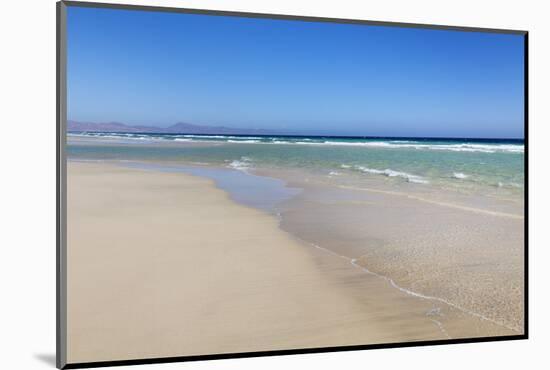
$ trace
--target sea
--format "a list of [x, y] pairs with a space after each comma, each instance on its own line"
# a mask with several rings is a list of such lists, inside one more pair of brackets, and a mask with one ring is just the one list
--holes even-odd
[[433, 138], [375, 137], [293, 136], [201, 135], [191, 134], [117, 133], [108, 132], [74, 132], [68, 134], [68, 156], [73, 159], [85, 159], [131, 161], [157, 161], [198, 166], [224, 167], [253, 173], [255, 169], [290, 170], [298, 174], [312, 173], [335, 179], [353, 178], [355, 182], [370, 178], [378, 178], [391, 185], [407, 183], [427, 187], [444, 188], [464, 192], [472, 192], [484, 194], [502, 194], [522, 199], [525, 187], [524, 170], [525, 163], [524, 140], [520, 139]]

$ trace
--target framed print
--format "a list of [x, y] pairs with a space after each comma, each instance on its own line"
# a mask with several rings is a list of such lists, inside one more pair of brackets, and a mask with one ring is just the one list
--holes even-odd
[[477, 28], [79, 2], [58, 2], [58, 135], [57, 367], [69, 368], [504, 340], [527, 339], [527, 328], [527, 31]]

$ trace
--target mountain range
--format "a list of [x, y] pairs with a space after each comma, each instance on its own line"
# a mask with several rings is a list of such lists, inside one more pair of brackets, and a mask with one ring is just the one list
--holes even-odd
[[274, 131], [261, 129], [235, 128], [220, 126], [208, 126], [198, 125], [182, 122], [177, 123], [167, 127], [160, 127], [136, 125], [130, 125], [118, 122], [110, 122], [102, 123], [73, 121], [75, 120], [67, 120], [67, 132], [102, 132], [147, 133], [163, 133], [186, 134], [219, 134], [242, 135], [262, 135], [277, 134]]

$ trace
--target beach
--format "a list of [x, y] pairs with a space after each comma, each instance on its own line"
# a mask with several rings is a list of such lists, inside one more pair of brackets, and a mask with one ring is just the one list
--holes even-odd
[[[275, 219], [258, 211], [233, 204], [222, 191], [216, 190], [210, 181], [190, 176], [150, 173], [108, 165], [70, 164], [69, 168], [68, 283], [69, 362], [80, 362], [124, 359], [344, 345], [395, 340], [440, 338], [442, 334], [429, 321], [408, 324], [411, 336], [397, 331], [396, 323], [390, 323], [393, 333], [384, 328], [386, 309], [370, 312], [346, 295], [345, 290], [331, 284], [307, 254], [304, 246], [279, 229]], [[323, 269], [341, 269], [338, 260]]]
[[59, 12], [62, 47], [59, 51], [58, 148], [58, 365], [162, 361], [267, 355], [521, 339], [527, 338], [527, 163], [526, 35], [525, 31], [394, 26], [347, 21], [233, 15], [127, 11], [73, 6]]
[[68, 361], [72, 363], [98, 361], [339, 346], [514, 334], [518, 333], [490, 320], [466, 313], [451, 306], [395, 288], [395, 282], [367, 270], [347, 257], [344, 249], [337, 253], [306, 241], [287, 231], [280, 219], [267, 212], [237, 203], [211, 179], [188, 174], [154, 171], [105, 162], [68, 162], [68, 308]]

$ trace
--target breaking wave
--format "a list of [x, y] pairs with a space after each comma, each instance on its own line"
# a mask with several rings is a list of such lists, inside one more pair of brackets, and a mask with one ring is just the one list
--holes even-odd
[[393, 169], [386, 169], [382, 170], [378, 169], [374, 169], [363, 166], [355, 166], [343, 165], [340, 167], [347, 169], [352, 168], [359, 171], [372, 174], [383, 175], [389, 177], [399, 177], [405, 179], [407, 182], [423, 184], [427, 184], [430, 182], [421, 176], [416, 175], [405, 172], [392, 170]]

